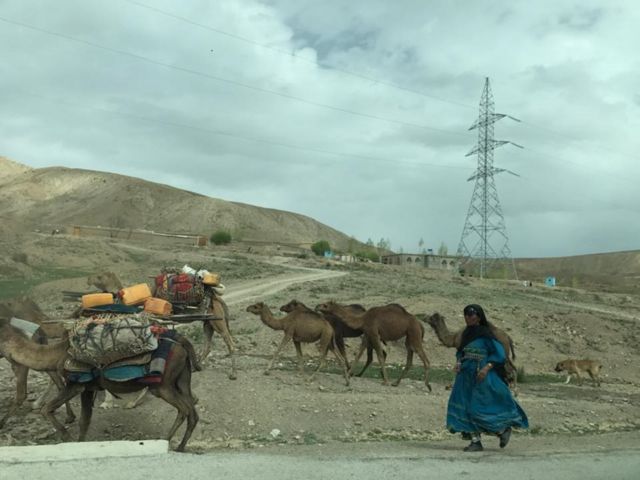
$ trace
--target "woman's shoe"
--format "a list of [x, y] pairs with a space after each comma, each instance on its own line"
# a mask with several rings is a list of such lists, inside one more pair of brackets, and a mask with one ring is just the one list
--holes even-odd
[[501, 449], [502, 448], [506, 447], [510, 439], [511, 434], [512, 430], [510, 426], [509, 428], [506, 429], [499, 435], [500, 441], [499, 445]]
[[476, 441], [478, 442], [471, 442], [468, 446], [463, 449], [463, 451], [468, 452], [476, 452], [483, 451], [483, 447], [480, 441]]

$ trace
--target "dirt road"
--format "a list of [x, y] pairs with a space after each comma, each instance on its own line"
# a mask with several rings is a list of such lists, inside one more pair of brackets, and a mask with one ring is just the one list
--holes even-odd
[[268, 280], [263, 279], [245, 282], [234, 285], [233, 290], [224, 295], [225, 302], [230, 306], [275, 294], [276, 293], [282, 291], [295, 284], [328, 279], [348, 275], [344, 272], [306, 268], [304, 273], [296, 274], [292, 274]]

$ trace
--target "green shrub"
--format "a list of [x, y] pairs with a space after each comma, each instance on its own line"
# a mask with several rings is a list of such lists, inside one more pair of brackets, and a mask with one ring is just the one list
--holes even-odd
[[367, 259], [373, 262], [379, 262], [380, 257], [379, 256], [377, 252], [373, 251], [364, 251], [360, 252], [357, 252], [355, 255], [356, 258], [361, 259]]
[[311, 250], [317, 255], [319, 256], [323, 256], [325, 251], [331, 251], [331, 248], [329, 242], [325, 240], [321, 240], [317, 242], [316, 242], [311, 246]]
[[223, 230], [219, 230], [211, 234], [210, 241], [216, 245], [221, 245], [230, 243], [232, 239], [231, 233], [227, 231]]

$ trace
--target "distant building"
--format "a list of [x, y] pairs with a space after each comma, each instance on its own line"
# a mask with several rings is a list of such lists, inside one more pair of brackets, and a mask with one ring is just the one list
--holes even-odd
[[556, 285], [556, 278], [552, 276], [549, 276], [545, 278], [545, 285], [551, 287], [555, 287]]
[[403, 253], [399, 254], [383, 255], [381, 263], [389, 265], [416, 266], [434, 269], [458, 271], [460, 264], [459, 256], [445, 256], [430, 254], [412, 254]]

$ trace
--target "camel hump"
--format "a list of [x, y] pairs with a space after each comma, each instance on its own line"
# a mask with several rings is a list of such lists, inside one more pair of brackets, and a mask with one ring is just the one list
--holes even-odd
[[389, 310], [398, 312], [398, 311], [404, 314], [411, 315], [402, 305], [395, 303], [385, 305], [371, 308], [368, 312], [374, 311], [379, 312], [389, 311]]
[[359, 304], [351, 304], [347, 306], [354, 310], [365, 312], [366, 310], [366, 309], [363, 305]]

